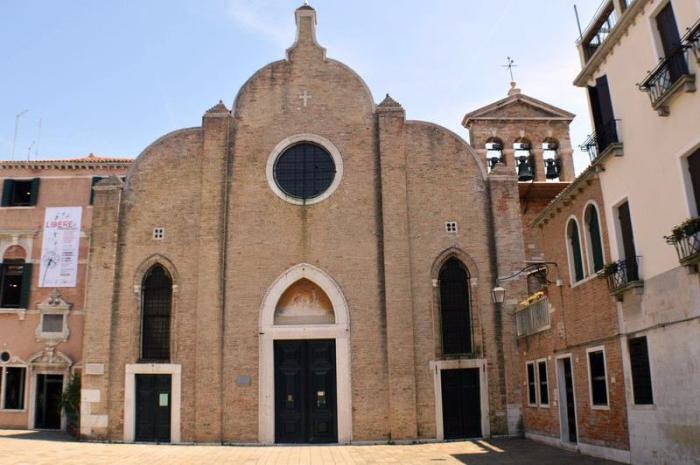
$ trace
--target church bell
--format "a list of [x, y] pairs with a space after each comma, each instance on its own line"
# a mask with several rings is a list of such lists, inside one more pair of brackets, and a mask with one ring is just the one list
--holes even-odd
[[534, 179], [534, 175], [532, 166], [529, 156], [519, 156], [517, 159], [517, 165], [518, 181], [530, 181]]
[[545, 175], [546, 179], [558, 179], [560, 175], [560, 164], [559, 160], [554, 158], [545, 159]]

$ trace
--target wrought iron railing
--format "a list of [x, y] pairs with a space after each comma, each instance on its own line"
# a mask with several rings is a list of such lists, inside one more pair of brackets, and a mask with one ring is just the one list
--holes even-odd
[[684, 76], [689, 75], [688, 61], [687, 60], [689, 45], [683, 44], [672, 53], [665, 57], [660, 62], [647, 76], [639, 86], [640, 90], [648, 93], [653, 107], [661, 101], [674, 89], [674, 85]]
[[605, 0], [599, 7], [595, 15], [593, 20], [586, 30], [581, 41], [586, 62], [591, 58], [607, 38], [617, 22], [612, 0]]
[[588, 152], [591, 162], [595, 162], [605, 151], [609, 146], [620, 142], [618, 127], [620, 120], [612, 120], [601, 126], [599, 130], [589, 136], [580, 146], [581, 150]]
[[624, 290], [632, 284], [640, 282], [639, 267], [639, 257], [633, 257], [608, 264], [603, 269], [602, 274], [607, 280], [608, 288], [610, 292], [614, 294]]
[[549, 328], [550, 324], [549, 307], [549, 301], [547, 297], [543, 298], [535, 302], [520, 310], [516, 314], [516, 327], [518, 336], [525, 336], [533, 334], [543, 330]]
[[671, 235], [665, 237], [668, 243], [674, 246], [679, 258], [679, 262], [683, 265], [692, 265], [700, 262], [700, 216], [687, 221], [681, 225], [674, 228]]
[[694, 25], [689, 28], [687, 32], [682, 39], [682, 43], [686, 45], [686, 47], [693, 51], [696, 60], [700, 61], [700, 19], [698, 19]]

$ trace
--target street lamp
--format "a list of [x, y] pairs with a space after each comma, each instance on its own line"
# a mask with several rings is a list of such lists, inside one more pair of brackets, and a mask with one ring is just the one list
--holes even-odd
[[498, 285], [492, 289], [492, 299], [494, 303], [501, 304], [504, 302], [505, 298], [506, 291], [505, 288], [504, 288], [499, 285]]

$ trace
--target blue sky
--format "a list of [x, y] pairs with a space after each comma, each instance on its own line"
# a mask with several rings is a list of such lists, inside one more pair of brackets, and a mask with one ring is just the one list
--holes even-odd
[[[93, 153], [100, 155], [135, 157], [152, 141], [171, 130], [199, 125], [202, 113], [221, 98], [229, 108], [239, 87], [259, 68], [282, 57], [294, 38], [293, 11], [303, 0], [255, 0], [43, 1], [2, 1], [0, 12], [0, 159], [10, 159], [16, 114], [29, 109], [20, 119], [14, 158], [71, 158]], [[523, 92], [578, 114], [571, 129], [574, 144], [581, 143], [590, 129], [585, 92], [570, 84], [580, 67], [575, 42], [578, 35], [572, 2], [559, 0], [352, 0], [311, 0], [318, 13], [318, 38], [330, 56], [352, 66], [367, 82], [377, 102], [388, 92], [405, 107], [408, 118], [433, 121], [468, 137], [460, 124], [463, 114], [505, 96], [509, 86], [507, 70], [502, 67], [509, 55], [516, 59], [515, 77]], [[600, 0], [576, 0], [584, 26], [590, 19]], [[578, 172], [585, 166], [586, 156], [576, 149], [576, 163]]]

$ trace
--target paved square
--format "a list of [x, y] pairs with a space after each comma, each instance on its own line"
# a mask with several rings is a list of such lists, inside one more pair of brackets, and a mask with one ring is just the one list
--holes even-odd
[[294, 446], [209, 446], [82, 443], [68, 440], [64, 434], [11, 430], [0, 430], [0, 465], [188, 465], [193, 464], [242, 465], [380, 465], [388, 464], [415, 465], [611, 465], [615, 463], [561, 450], [523, 439], [499, 439], [487, 441], [469, 441], [412, 445]]

